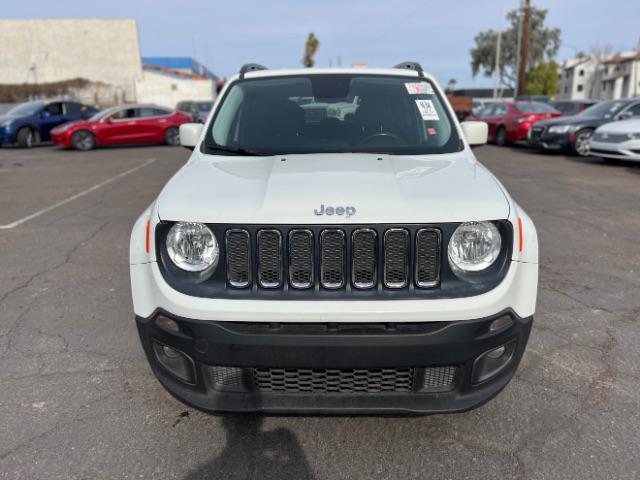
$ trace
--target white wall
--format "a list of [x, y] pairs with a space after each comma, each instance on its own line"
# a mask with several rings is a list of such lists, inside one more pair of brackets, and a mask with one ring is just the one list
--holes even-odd
[[215, 100], [215, 87], [212, 80], [204, 80], [186, 79], [174, 77], [154, 72], [144, 71], [142, 80], [138, 81], [136, 85], [136, 91], [137, 101], [141, 103], [153, 103], [171, 108], [175, 108], [176, 104], [180, 101], [185, 100]]
[[142, 75], [138, 36], [136, 21], [132, 19], [112, 20], [69, 20], [43, 19], [41, 20], [0, 20], [0, 83], [5, 84], [38, 83], [55, 82], [75, 78], [84, 78], [92, 81], [105, 83], [122, 89], [128, 101], [135, 100], [135, 82], [141, 79]]

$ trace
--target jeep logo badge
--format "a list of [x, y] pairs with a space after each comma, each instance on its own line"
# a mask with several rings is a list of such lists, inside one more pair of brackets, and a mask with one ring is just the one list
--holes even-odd
[[335, 206], [337, 207], [330, 206], [326, 206], [326, 208], [324, 204], [321, 204], [319, 209], [313, 209], [316, 216], [329, 215], [327, 216], [337, 215], [341, 216], [344, 215], [348, 218], [355, 215], [356, 211], [355, 207], [351, 206]]

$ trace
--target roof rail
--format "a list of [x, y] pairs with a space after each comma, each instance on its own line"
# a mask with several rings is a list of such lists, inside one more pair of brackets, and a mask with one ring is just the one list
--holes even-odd
[[247, 63], [242, 66], [239, 73], [240, 77], [240, 79], [243, 79], [246, 73], [263, 70], [267, 70], [267, 67], [264, 66], [259, 64], [253, 63]]
[[424, 77], [424, 72], [421, 66], [418, 62], [407, 61], [394, 66], [393, 68], [398, 69], [407, 69], [416, 71], [420, 77]]

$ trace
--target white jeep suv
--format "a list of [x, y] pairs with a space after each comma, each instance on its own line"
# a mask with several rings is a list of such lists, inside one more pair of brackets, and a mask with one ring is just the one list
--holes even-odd
[[[493, 175], [476, 160], [470, 146], [486, 142], [486, 123], [458, 122], [440, 87], [417, 63], [408, 62], [391, 69], [315, 69], [274, 71], [249, 63], [226, 86], [205, 124], [182, 125], [181, 144], [194, 149], [189, 162], [178, 171], [134, 226], [131, 239], [130, 266], [134, 309], [142, 345], [155, 375], [169, 392], [188, 404], [206, 411], [333, 413], [428, 413], [461, 411], [477, 407], [497, 394], [511, 379], [525, 350], [535, 309], [538, 274], [538, 243], [534, 224]], [[328, 113], [347, 103], [355, 107], [343, 116]]]

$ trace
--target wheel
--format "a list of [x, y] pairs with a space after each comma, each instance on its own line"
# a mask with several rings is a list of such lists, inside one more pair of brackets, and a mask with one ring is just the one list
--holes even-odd
[[96, 145], [96, 140], [94, 135], [90, 132], [86, 130], [80, 130], [72, 134], [70, 143], [73, 148], [77, 150], [86, 151], [94, 149]]
[[585, 157], [590, 155], [590, 140], [593, 135], [594, 130], [590, 129], [584, 129], [577, 132], [574, 137], [573, 148], [573, 154]]
[[497, 129], [496, 134], [496, 145], [501, 146], [505, 146], [507, 143], [507, 132], [505, 127], [503, 126], [502, 126]]
[[34, 133], [32, 129], [28, 127], [22, 127], [17, 133], [17, 143], [19, 147], [24, 148], [31, 148], [35, 142], [35, 137]]
[[173, 146], [177, 146], [180, 144], [179, 135], [179, 129], [176, 127], [170, 127], [165, 130], [164, 135], [164, 140], [167, 145]]

